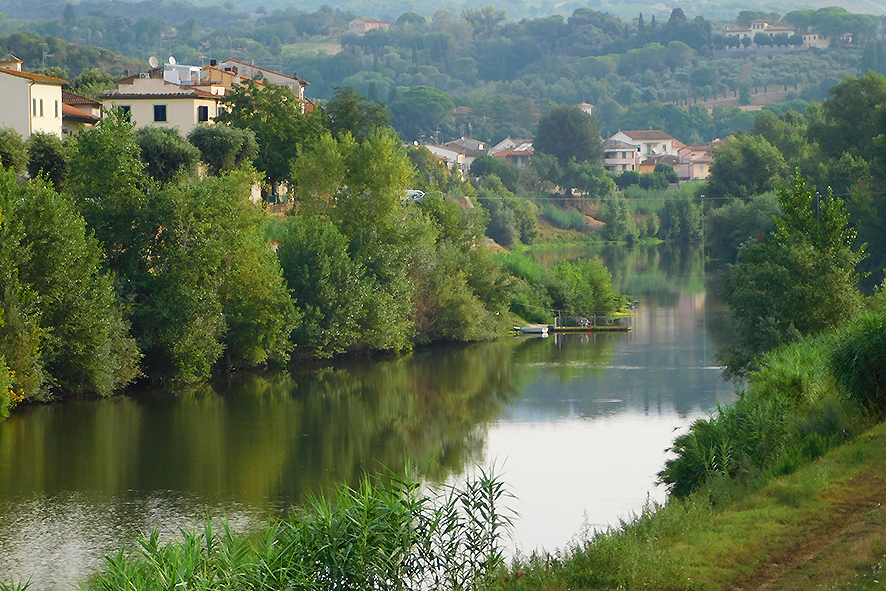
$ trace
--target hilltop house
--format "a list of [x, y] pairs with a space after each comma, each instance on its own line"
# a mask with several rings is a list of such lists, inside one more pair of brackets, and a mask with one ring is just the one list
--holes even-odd
[[716, 140], [708, 144], [692, 144], [683, 147], [678, 150], [678, 175], [681, 180], [706, 180], [710, 175], [710, 167], [714, 157], [714, 151], [720, 140]]
[[0, 126], [13, 128], [27, 140], [35, 132], [49, 133], [62, 137], [62, 86], [68, 82], [62, 79], [21, 71], [22, 60], [8, 53], [0, 58], [0, 95], [3, 99], [4, 106], [0, 111]]
[[376, 18], [358, 18], [349, 22], [349, 26], [348, 31], [356, 35], [362, 36], [372, 30], [388, 30], [390, 27], [390, 23]]

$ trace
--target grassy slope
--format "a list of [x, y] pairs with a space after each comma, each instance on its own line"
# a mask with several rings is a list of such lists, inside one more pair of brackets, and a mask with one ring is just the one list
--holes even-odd
[[886, 500], [886, 425], [881, 425], [854, 442], [837, 449], [818, 461], [792, 475], [774, 480], [762, 489], [738, 501], [713, 519], [709, 530], [679, 541], [669, 548], [670, 554], [683, 556], [689, 577], [709, 589], [798, 589], [833, 588], [836, 584], [848, 589], [876, 587], [874, 573], [880, 570], [886, 549], [886, 508], [880, 503]]
[[491, 586], [498, 589], [545, 591], [596, 589], [722, 590], [861, 590], [886, 588], [886, 527], [886, 487], [886, 423], [790, 475], [774, 479], [756, 488], [736, 488], [733, 483], [715, 482], [686, 501], [673, 501], [663, 508], [649, 509], [619, 533], [606, 535], [567, 555], [537, 557], [517, 564], [509, 575]]

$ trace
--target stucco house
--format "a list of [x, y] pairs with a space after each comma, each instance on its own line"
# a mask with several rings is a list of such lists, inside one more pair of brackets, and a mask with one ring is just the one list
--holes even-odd
[[119, 107], [130, 114], [131, 119], [137, 128], [149, 125], [171, 128], [178, 127], [182, 135], [187, 135], [193, 128], [202, 123], [209, 123], [219, 114], [220, 104], [224, 94], [224, 87], [202, 87], [197, 84], [182, 85], [166, 81], [161, 77], [132, 77], [118, 81], [117, 88], [102, 95], [105, 104]]
[[[211, 66], [222, 72], [226, 72], [232, 76], [233, 84], [239, 84], [243, 77], [248, 78], [264, 83], [269, 83], [289, 88], [303, 104], [307, 103], [305, 96], [305, 87], [310, 83], [298, 77], [296, 73], [290, 76], [234, 59], [211, 63]], [[220, 82], [229, 89], [231, 88], [227, 78], [221, 78]]]
[[3, 107], [0, 111], [0, 127], [9, 127], [14, 129], [27, 140], [32, 133], [41, 132], [62, 136], [62, 86], [68, 82], [62, 79], [21, 71], [22, 61], [10, 53], [0, 57], [0, 96], [3, 100]]
[[675, 155], [677, 151], [683, 144], [671, 136], [660, 130], [630, 130], [626, 131], [619, 131], [608, 139], [615, 140], [636, 146], [640, 153], [641, 157], [666, 154]]
[[604, 166], [607, 171], [618, 173], [626, 171], [638, 171], [640, 162], [640, 149], [636, 144], [610, 138], [604, 141]]
[[706, 180], [710, 175], [710, 167], [714, 157], [714, 151], [719, 140], [708, 144], [691, 144], [678, 150], [678, 175], [681, 180]]
[[465, 156], [463, 149], [459, 149], [443, 145], [433, 144], [424, 144], [423, 146], [431, 152], [453, 172], [458, 173], [463, 179], [468, 168], [465, 162]]
[[639, 172], [642, 174], [646, 174], [653, 173], [657, 165], [664, 164], [669, 166], [676, 171], [678, 167], [678, 160], [677, 156], [670, 154], [662, 154], [648, 157], [641, 161], [639, 168]]
[[505, 150], [501, 150], [491, 155], [497, 158], [500, 158], [520, 168], [524, 168], [528, 166], [531, 158], [534, 153], [534, 150], [531, 141]]
[[513, 139], [508, 136], [493, 147], [489, 148], [488, 153], [490, 155], [495, 155], [499, 152], [510, 149], [514, 149], [522, 145], [528, 144], [531, 145], [533, 141], [532, 139]]
[[349, 32], [359, 36], [363, 36], [368, 32], [372, 30], [388, 30], [390, 27], [390, 23], [376, 18], [358, 18], [349, 22]]

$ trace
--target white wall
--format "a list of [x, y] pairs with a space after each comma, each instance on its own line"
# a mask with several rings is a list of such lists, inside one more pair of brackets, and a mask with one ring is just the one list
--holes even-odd
[[[26, 139], [34, 132], [51, 133], [61, 137], [62, 133], [62, 117], [61, 86], [56, 84], [34, 84], [26, 78], [0, 72], [0, 95], [2, 102], [0, 109], [0, 126], [13, 128]], [[33, 98], [37, 100], [37, 116], [32, 116]], [[41, 117], [40, 110], [41, 99], [43, 108]]]

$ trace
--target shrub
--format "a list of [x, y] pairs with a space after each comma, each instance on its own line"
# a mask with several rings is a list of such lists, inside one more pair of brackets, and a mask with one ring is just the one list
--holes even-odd
[[837, 381], [843, 387], [850, 397], [868, 409], [882, 415], [886, 410], [886, 315], [865, 315], [841, 331], [837, 345], [830, 357], [830, 366]]

